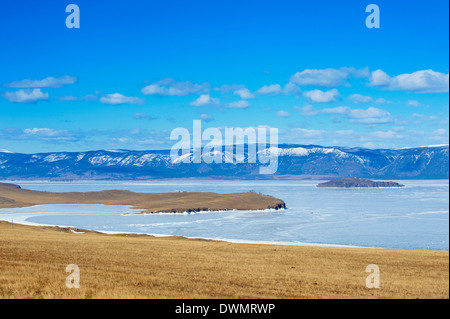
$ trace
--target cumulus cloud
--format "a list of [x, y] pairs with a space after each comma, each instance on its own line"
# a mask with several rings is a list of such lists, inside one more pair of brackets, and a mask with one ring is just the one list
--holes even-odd
[[382, 88], [387, 90], [400, 91], [405, 91], [419, 93], [449, 93], [449, 75], [431, 70], [423, 70], [408, 74], [402, 74], [392, 77], [382, 70], [376, 70], [371, 73], [369, 85]]
[[308, 86], [333, 87], [347, 84], [348, 80], [352, 77], [360, 78], [364, 77], [368, 77], [370, 73], [368, 68], [358, 69], [351, 67], [342, 67], [344, 68], [336, 69], [331, 68], [323, 69], [307, 69], [303, 71], [295, 73], [290, 79], [289, 81], [299, 85]]
[[448, 139], [449, 131], [446, 129], [441, 129], [443, 128], [439, 129], [438, 129], [432, 132], [432, 134], [434, 137], [443, 138], [441, 137], [445, 137], [447, 138], [447, 142], [448, 144]]
[[202, 94], [204, 95], [199, 95], [201, 96], [189, 104], [192, 106], [198, 106], [196, 107], [205, 106], [216, 106], [220, 104], [220, 103], [219, 99], [215, 98], [213, 98], [208, 94]]
[[351, 122], [366, 124], [383, 124], [391, 122], [393, 120], [392, 116], [388, 111], [373, 107], [369, 107], [368, 109], [357, 109], [351, 110], [346, 114], [350, 119]]
[[91, 94], [80, 97], [76, 97], [72, 95], [66, 95], [57, 97], [57, 100], [62, 102], [71, 101], [82, 101], [93, 102], [98, 100], [98, 97], [95, 95]]
[[301, 89], [296, 84], [289, 82], [283, 88], [280, 84], [276, 84], [266, 85], [257, 90], [256, 93], [260, 94], [261, 95], [275, 95], [279, 94], [288, 95], [297, 95], [301, 93]]
[[366, 96], [358, 94], [353, 94], [348, 97], [348, 100], [355, 104], [366, 103], [370, 103], [374, 101], [372, 97], [368, 96]]
[[300, 87], [295, 84], [291, 82], [290, 82], [286, 84], [283, 90], [283, 94], [288, 95], [298, 95], [302, 92], [301, 91]]
[[346, 106], [342, 106], [331, 108], [317, 109], [310, 105], [306, 105], [300, 108], [295, 108], [304, 116], [315, 116], [321, 114], [326, 114], [338, 116], [342, 116], [349, 119], [351, 123], [370, 124], [382, 124], [389, 123], [393, 121], [393, 117], [388, 111], [373, 107], [369, 107], [368, 109], [352, 109]]
[[48, 77], [41, 80], [35, 80], [27, 79], [19, 81], [15, 81], [10, 83], [4, 84], [5, 87], [18, 88], [59, 88], [65, 85], [73, 84], [77, 81], [76, 77], [65, 75], [65, 76], [54, 78], [56, 77]]
[[77, 101], [78, 99], [77, 97], [70, 95], [64, 95], [66, 96], [62, 96], [57, 98], [59, 102], [60, 101], [64, 102], [67, 101]]
[[328, 103], [337, 101], [340, 97], [339, 93], [337, 89], [332, 89], [328, 91], [322, 91], [318, 89], [314, 89], [316, 90], [308, 91], [304, 92], [303, 94], [307, 99], [310, 103]]
[[421, 105], [420, 102], [419, 102], [415, 100], [409, 100], [407, 103], [408, 106], [415, 107], [419, 107]]
[[248, 101], [242, 100], [239, 101], [231, 102], [224, 105], [225, 107], [230, 108], [235, 108], [242, 109], [247, 108], [251, 105], [247, 102]]
[[200, 114], [200, 119], [206, 122], [209, 122], [214, 120], [214, 119], [211, 115], [203, 113], [204, 114]]
[[25, 129], [20, 132], [20, 131], [15, 132], [15, 138], [20, 139], [31, 139], [51, 141], [72, 141], [77, 139], [80, 137], [79, 134], [65, 130], [57, 130], [49, 128], [34, 128], [30, 129]]
[[100, 98], [100, 102], [104, 104], [112, 105], [133, 104], [143, 104], [145, 103], [145, 99], [140, 98], [136, 97], [128, 97], [118, 93], [113, 93], [115, 94], [107, 94], [104, 96]]
[[366, 96], [359, 94], [353, 94], [349, 96], [348, 95], [348, 100], [353, 103], [356, 104], [365, 104], [370, 103], [381, 104], [392, 103], [383, 98], [379, 98], [375, 99], [370, 96]]
[[403, 139], [404, 137], [403, 135], [398, 132], [393, 130], [388, 130], [390, 131], [381, 131], [371, 132], [371, 135], [377, 138], [382, 139], [391, 139], [389, 140], [396, 139]]
[[143, 88], [141, 92], [146, 95], [174, 96], [183, 96], [197, 94], [208, 93], [210, 89], [210, 85], [207, 83], [199, 84], [193, 83], [189, 81], [182, 82], [178, 82], [170, 78], [162, 79]]
[[280, 84], [272, 84], [270, 85], [266, 85], [262, 87], [256, 91], [259, 94], [264, 95], [268, 95], [281, 94], [283, 90]]
[[306, 105], [301, 108], [297, 108], [295, 109], [299, 110], [302, 115], [307, 116], [314, 116], [320, 114], [325, 114], [344, 115], [349, 113], [350, 108], [346, 106], [342, 106], [331, 108], [326, 108], [319, 110], [315, 109], [312, 105]]
[[311, 129], [299, 128], [294, 128], [290, 131], [302, 138], [316, 138], [323, 137], [326, 133], [326, 131], [322, 130]]
[[251, 93], [251, 91], [244, 87], [234, 91], [233, 94], [237, 95], [242, 99], [251, 99], [255, 97], [253, 93]]
[[23, 90], [19, 90], [12, 92], [6, 92], [3, 94], [4, 98], [5, 98], [11, 102], [16, 103], [34, 103], [40, 100], [44, 100], [44, 101], [49, 99], [49, 97], [48, 93], [45, 93], [40, 90], [42, 89], [21, 89]]
[[245, 87], [244, 85], [237, 84], [227, 85], [229, 84], [225, 84], [215, 88], [212, 90], [220, 92], [221, 94], [225, 94], [232, 93], [235, 91], [242, 89], [246, 88]]
[[80, 102], [81, 101], [93, 102], [98, 100], [98, 97], [95, 95], [90, 94], [85, 96], [84, 96], [80, 98]]

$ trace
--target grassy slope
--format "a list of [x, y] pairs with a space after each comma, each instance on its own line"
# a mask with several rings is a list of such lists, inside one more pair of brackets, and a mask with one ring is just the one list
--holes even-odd
[[[449, 298], [449, 253], [440, 251], [314, 247], [237, 244], [202, 240], [190, 240], [176, 237], [162, 238], [142, 236], [108, 235], [89, 232], [78, 234], [56, 227], [31, 227], [0, 222], [0, 298]], [[369, 289], [364, 285], [367, 275], [365, 271], [367, 264], [376, 264], [380, 267], [381, 289]], [[68, 289], [65, 285], [67, 264], [78, 264], [81, 275], [81, 289]]]

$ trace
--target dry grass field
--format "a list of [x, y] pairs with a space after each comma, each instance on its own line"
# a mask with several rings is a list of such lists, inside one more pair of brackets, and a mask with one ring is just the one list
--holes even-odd
[[[94, 232], [74, 233], [70, 230], [56, 227], [34, 227], [0, 222], [0, 298], [204, 298], [387, 298], [449, 298], [449, 252], [439, 251], [285, 246], [240, 244], [173, 237], [166, 238], [132, 235], [107, 235]], [[377, 264], [380, 269], [380, 289], [370, 289], [366, 288], [366, 267], [370, 264]], [[67, 289], [65, 282], [68, 275], [65, 271], [68, 264], [77, 264], [80, 270], [80, 289]]]

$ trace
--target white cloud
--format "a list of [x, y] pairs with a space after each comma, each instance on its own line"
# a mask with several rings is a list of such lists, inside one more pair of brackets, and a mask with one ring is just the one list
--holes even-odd
[[34, 135], [49, 136], [54, 136], [58, 135], [60, 131], [55, 130], [47, 128], [34, 128], [32, 129], [25, 129], [22, 131], [26, 134]]
[[4, 98], [5, 98], [11, 102], [18, 103], [34, 103], [40, 100], [46, 100], [50, 99], [48, 93], [45, 93], [40, 90], [42, 89], [23, 89], [25, 90], [20, 90], [12, 92], [7, 92], [3, 94]]
[[237, 108], [241, 109], [248, 108], [250, 105], [247, 101], [243, 100], [239, 100], [241, 101], [231, 102], [224, 105], [224, 106], [228, 108]]
[[41, 80], [35, 80], [27, 79], [19, 81], [8, 83], [4, 85], [5, 87], [18, 88], [42, 88], [46, 87], [51, 88], [59, 88], [65, 85], [73, 84], [77, 81], [76, 77], [66, 75], [58, 78], [52, 77], [48, 77]]
[[419, 107], [421, 105], [420, 102], [419, 102], [415, 100], [409, 100], [407, 103], [408, 106], [415, 107]]
[[374, 101], [372, 97], [368, 96], [366, 96], [358, 94], [353, 94], [348, 97], [348, 100], [355, 104], [366, 103], [370, 103]]
[[66, 130], [58, 130], [47, 128], [35, 128], [31, 129], [25, 129], [22, 131], [23, 135], [19, 137], [26, 139], [37, 139], [50, 141], [60, 141], [75, 140], [77, 137], [77, 135], [73, 133]]
[[290, 117], [290, 113], [286, 111], [282, 110], [278, 111], [276, 114], [278, 115], [276, 116], [282, 117], [286, 117], [284, 118], [289, 117]]
[[369, 107], [367, 110], [362, 109], [358, 109], [350, 110], [346, 115], [351, 119], [350, 121], [355, 123], [368, 124], [383, 124], [391, 122], [393, 120], [392, 116], [388, 111], [373, 107]]
[[339, 86], [346, 84], [348, 80], [352, 77], [357, 77], [357, 78], [369, 76], [369, 68], [357, 69], [353, 67], [343, 67], [345, 68], [335, 69], [330, 68], [324, 69], [307, 69], [303, 71], [295, 73], [290, 79], [290, 81], [299, 85], [328, 87]]
[[114, 105], [129, 104], [143, 104], [145, 103], [145, 99], [140, 98], [136, 97], [128, 97], [118, 93], [113, 93], [115, 94], [108, 94], [100, 98], [100, 102], [104, 104]]
[[251, 91], [244, 87], [244, 88], [239, 89], [234, 91], [234, 94], [239, 96], [242, 99], [251, 99], [255, 97], [253, 93], [251, 93]]
[[301, 93], [301, 89], [295, 84], [291, 82], [289, 82], [283, 88], [280, 84], [276, 84], [266, 85], [257, 90], [256, 93], [260, 94], [261, 95], [275, 95], [279, 94], [288, 95], [298, 95]]
[[340, 136], [351, 136], [355, 135], [355, 131], [350, 129], [348, 130], [340, 130], [335, 132], [335, 134], [336, 134]]
[[206, 122], [209, 122], [215, 119], [210, 115], [208, 114], [203, 113], [205, 114], [200, 114], [200, 119]]
[[388, 74], [383, 71], [379, 69], [380, 70], [378, 70], [371, 72], [370, 79], [370, 85], [373, 86], [386, 86], [390, 84], [391, 79]]
[[321, 130], [312, 129], [298, 128], [295, 128], [291, 129], [291, 133], [292, 132], [299, 135], [299, 137], [304, 138], [316, 138], [323, 137], [326, 132], [327, 131]]
[[449, 133], [447, 129], [438, 129], [434, 131], [433, 130], [432, 135], [439, 137], [443, 137], [448, 136]]
[[370, 103], [381, 104], [392, 103], [383, 98], [378, 98], [375, 100], [370, 96], [366, 96], [359, 94], [353, 94], [349, 96], [348, 95], [348, 100], [353, 103], [356, 104], [365, 104]]
[[89, 94], [91, 95], [87, 95], [80, 98], [81, 101], [93, 102], [98, 100], [98, 97], [95, 95]]
[[290, 82], [286, 84], [283, 90], [283, 94], [288, 95], [299, 95], [301, 92], [301, 88], [294, 83]]
[[310, 91], [308, 91], [303, 93], [303, 95], [307, 98], [309, 102], [314, 103], [328, 103], [337, 101], [340, 97], [339, 93], [337, 89], [332, 89], [328, 91], [322, 91], [318, 89]]
[[193, 83], [189, 81], [183, 82], [177, 82], [173, 79], [167, 78], [158, 81], [143, 88], [141, 92], [146, 95], [174, 96], [184, 96], [188, 95], [197, 94], [208, 93], [210, 89], [210, 85], [208, 83], [198, 84]]
[[192, 106], [202, 106], [215, 105], [219, 105], [220, 103], [219, 99], [210, 97], [210, 95], [208, 94], [204, 94], [202, 95], [194, 101], [189, 104]]
[[333, 114], [344, 115], [348, 113], [349, 111], [349, 107], [344, 106], [340, 106], [338, 107], [330, 108], [326, 108], [321, 110], [321, 113], [328, 114]]
[[390, 131], [380, 131], [372, 132], [371, 135], [373, 135], [375, 137], [382, 139], [403, 139], [404, 137], [403, 135], [393, 130], [388, 130]]
[[393, 103], [390, 101], [385, 100], [387, 99], [382, 98], [378, 98], [374, 101], [376, 104], [380, 104]]
[[66, 95], [64, 96], [58, 97], [58, 100], [63, 102], [66, 101], [76, 101], [79, 99], [71, 95]]
[[267, 85], [262, 87], [256, 91], [259, 94], [264, 95], [268, 95], [281, 94], [283, 91], [281, 85], [277, 84], [270, 84], [272, 85]]
[[326, 108], [319, 110], [315, 109], [312, 105], [306, 105], [299, 109], [301, 114], [305, 116], [314, 116], [320, 114], [329, 114], [340, 115], [344, 115], [349, 113], [350, 108], [345, 106], [341, 106], [332, 108]]
[[241, 89], [245, 89], [245, 87], [244, 85], [234, 84], [231, 85], [225, 84], [223, 86], [217, 87], [212, 90], [217, 91], [218, 91], [222, 94], [227, 94]]
[[332, 108], [316, 109], [311, 105], [306, 105], [301, 108], [297, 108], [303, 116], [315, 116], [319, 114], [326, 114], [337, 115], [343, 116], [350, 119], [350, 122], [354, 123], [367, 124], [382, 124], [389, 123], [393, 121], [392, 115], [388, 111], [380, 109], [374, 107], [370, 107], [367, 109], [352, 109], [346, 106], [341, 106]]
[[369, 85], [380, 87], [387, 90], [404, 91], [419, 93], [449, 93], [449, 75], [431, 70], [423, 70], [408, 74], [401, 74], [391, 78], [387, 73], [381, 70], [376, 70], [371, 73]]

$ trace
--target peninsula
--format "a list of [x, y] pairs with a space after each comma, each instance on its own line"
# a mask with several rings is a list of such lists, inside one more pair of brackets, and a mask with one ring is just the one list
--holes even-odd
[[129, 205], [136, 209], [142, 210], [142, 213], [156, 213], [160, 212], [175, 213], [206, 211], [239, 210], [250, 210], [283, 209], [286, 207], [284, 201], [271, 196], [264, 195], [253, 192], [222, 194], [207, 192], [183, 192], [161, 193], [139, 193], [122, 190], [111, 190], [92, 192], [48, 192], [29, 190], [21, 188], [17, 185], [12, 184], [0, 183], [0, 208], [26, 207], [29, 206], [47, 204], [93, 204], [116, 205]]
[[322, 183], [316, 186], [320, 188], [330, 187], [335, 188], [335, 187], [342, 188], [395, 188], [404, 187], [404, 185], [395, 182], [389, 181], [372, 181], [372, 180], [353, 177], [349, 177], [347, 178], [343, 178], [330, 181]]

